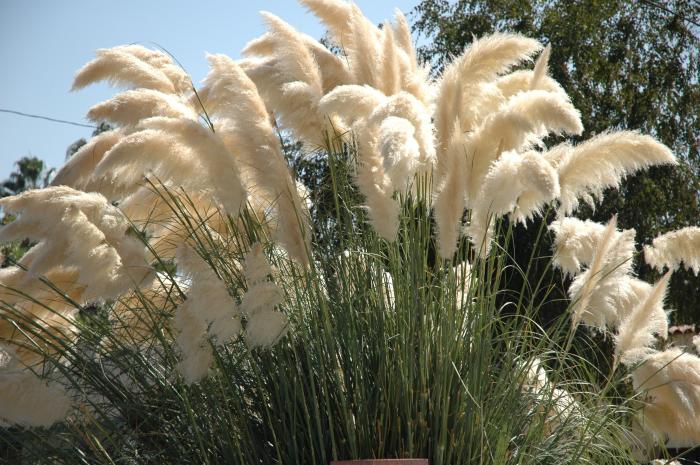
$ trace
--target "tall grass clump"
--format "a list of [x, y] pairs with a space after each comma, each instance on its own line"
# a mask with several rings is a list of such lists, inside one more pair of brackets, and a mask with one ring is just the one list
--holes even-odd
[[[626, 464], [666, 455], [666, 446], [689, 447], [700, 441], [700, 358], [664, 344], [668, 322], [663, 303], [670, 272], [653, 284], [633, 276], [634, 230], [618, 230], [615, 217], [604, 225], [570, 217], [582, 200], [593, 205], [606, 188], [617, 187], [624, 176], [651, 165], [676, 163], [670, 151], [651, 137], [628, 131], [606, 133], [576, 145], [550, 142], [582, 131], [579, 115], [562, 88], [546, 74], [549, 49], [521, 35], [499, 34], [476, 40], [434, 80], [418, 62], [404, 15], [378, 29], [353, 4], [337, 0], [302, 0], [303, 4], [323, 21], [341, 54], [335, 54], [270, 13], [263, 14], [270, 31], [247, 45], [243, 61], [210, 54], [211, 72], [198, 89], [168, 55], [133, 44], [103, 50], [75, 76], [76, 89], [103, 80], [128, 89], [90, 109], [88, 117], [117, 125], [82, 147], [57, 174], [51, 187], [0, 200], [3, 211], [17, 216], [0, 230], [0, 240], [29, 239], [36, 244], [11, 267], [0, 270], [0, 388], [1, 454], [10, 463], [155, 463], [326, 464], [335, 459], [426, 457], [433, 464]], [[511, 258], [518, 221], [538, 229], [537, 240], [552, 237], [554, 249], [545, 270], [535, 278]], [[657, 268], [697, 265], [694, 230], [665, 235], [645, 249], [645, 257]], [[288, 167], [284, 138], [293, 138], [322, 163], [312, 189], [302, 186]], [[568, 286], [567, 312], [544, 325], [539, 313], [563, 284]], [[526, 284], [515, 290], [509, 281], [515, 274]]]

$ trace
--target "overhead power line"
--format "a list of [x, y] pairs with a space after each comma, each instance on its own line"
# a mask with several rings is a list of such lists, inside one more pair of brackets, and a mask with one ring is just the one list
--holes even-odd
[[40, 115], [31, 114], [13, 110], [5, 109], [0, 109], [0, 112], [18, 115], [21, 116], [39, 119], [45, 120], [53, 122], [72, 125], [82, 127], [90, 128], [94, 129], [98, 126], [88, 124], [59, 119]]

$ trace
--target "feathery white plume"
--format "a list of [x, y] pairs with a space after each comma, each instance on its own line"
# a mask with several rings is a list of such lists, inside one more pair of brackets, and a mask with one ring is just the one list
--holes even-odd
[[678, 269], [682, 263], [688, 269], [692, 269], [696, 276], [700, 270], [700, 227], [688, 227], [669, 232], [659, 236], [654, 239], [652, 245], [644, 245], [644, 258], [647, 264], [660, 271], [665, 267], [674, 270]]
[[331, 39], [337, 44], [341, 45], [347, 43], [350, 30], [349, 23], [352, 12], [352, 4], [341, 0], [299, 0], [301, 4], [306, 7], [323, 22], [330, 34]]
[[666, 314], [663, 310], [663, 302], [671, 272], [667, 272], [655, 285], [645, 299], [639, 301], [636, 307], [620, 323], [615, 339], [615, 355], [622, 363], [631, 364], [644, 358], [653, 352], [652, 346], [655, 341], [655, 335], [666, 338], [668, 331], [668, 319]]
[[236, 161], [218, 135], [191, 119], [158, 117], [148, 119], [139, 124], [138, 130], [123, 138], [108, 151], [95, 169], [92, 177], [97, 180], [102, 179], [103, 189], [109, 189], [111, 184], [117, 198], [122, 198], [134, 191], [137, 185], [142, 179], [144, 171], [150, 169], [158, 178], [171, 182], [187, 191], [208, 193], [214, 196], [227, 212], [233, 215], [238, 213], [246, 194], [241, 182]]
[[538, 58], [535, 64], [531, 81], [530, 86], [531, 89], [535, 89], [539, 88], [540, 83], [547, 74], [548, 72], [548, 64], [551, 53], [551, 44], [548, 44], [544, 49]]
[[467, 155], [464, 151], [464, 147], [459, 137], [454, 136], [448, 151], [455, 153], [447, 158], [445, 169], [447, 175], [438, 188], [434, 203], [434, 214], [437, 228], [438, 250], [441, 257], [445, 259], [450, 259], [456, 250], [461, 219], [465, 208], [466, 176]]
[[222, 345], [240, 333], [241, 329], [240, 313], [237, 305], [228, 292], [227, 286], [193, 248], [186, 244], [182, 244], [178, 249], [177, 262], [192, 279], [187, 294], [187, 304], [194, 317], [202, 320], [208, 327], [209, 334], [216, 337], [218, 345]]
[[438, 84], [439, 88], [436, 100], [436, 108], [435, 121], [438, 156], [438, 174], [441, 178], [445, 173], [447, 162], [447, 149], [451, 142], [453, 133], [464, 104], [469, 101], [464, 99], [465, 88], [473, 87], [483, 82], [489, 81], [508, 70], [513, 66], [527, 59], [542, 47], [537, 41], [519, 35], [503, 34], [493, 34], [474, 42], [457, 58], [445, 69]]
[[551, 223], [548, 228], [555, 234], [554, 242], [555, 252], [553, 260], [554, 265], [569, 275], [576, 275], [581, 271], [581, 267], [590, 264], [593, 258], [597, 244], [606, 227], [605, 225], [588, 220], [583, 220], [573, 217], [563, 217]]
[[134, 125], [147, 118], [159, 116], [174, 118], [185, 118], [196, 120], [199, 116], [192, 108], [176, 96], [155, 90], [145, 88], [141, 89], [128, 90], [94, 106], [88, 112], [88, 119], [95, 121], [106, 121], [124, 126]]
[[104, 197], [95, 193], [87, 194], [62, 185], [44, 189], [27, 191], [19, 195], [0, 199], [0, 205], [8, 212], [19, 213], [19, 217], [0, 230], [0, 240], [9, 240], [27, 237], [40, 242], [35, 250], [42, 253], [32, 257], [30, 270], [37, 273], [45, 273], [58, 265], [56, 257], [60, 258], [62, 266], [75, 266], [79, 271], [78, 283], [89, 287], [82, 299], [89, 300], [97, 298], [107, 299], [114, 298], [132, 288], [140, 286], [152, 277], [152, 269], [148, 266], [145, 246], [131, 232], [129, 223], [117, 209], [108, 203]]
[[213, 354], [212, 349], [206, 337], [206, 324], [203, 319], [198, 316], [190, 301], [186, 300], [177, 308], [173, 322], [173, 326], [177, 333], [176, 342], [182, 353], [182, 359], [177, 368], [187, 383], [191, 384], [200, 380], [206, 375], [213, 361]]
[[378, 142], [379, 131], [376, 125], [371, 125], [363, 121], [357, 124], [358, 131], [358, 163], [356, 179], [356, 183], [365, 199], [371, 224], [380, 236], [389, 241], [395, 241], [398, 229], [399, 203], [392, 196], [393, 188], [384, 170], [382, 155], [376, 150]]
[[96, 50], [97, 58], [88, 63], [76, 73], [72, 90], [76, 90], [105, 79], [112, 85], [116, 85], [147, 88], [171, 94], [185, 92], [190, 86], [189, 79], [183, 71], [173, 65], [169, 57], [161, 52], [153, 51], [137, 45], [132, 45]]
[[599, 237], [589, 268], [584, 272], [576, 276], [569, 289], [569, 294], [572, 300], [572, 323], [575, 327], [581, 320], [586, 324], [600, 328], [614, 324], [618, 318], [616, 313], [615, 298], [610, 298], [617, 293], [620, 285], [625, 282], [619, 279], [628, 274], [632, 265], [632, 258], [634, 251], [634, 229], [626, 230], [621, 233], [617, 233], [616, 228], [617, 222], [614, 216]]
[[288, 325], [286, 315], [273, 309], [284, 301], [284, 295], [281, 289], [272, 281], [267, 281], [267, 277], [271, 271], [270, 265], [265, 257], [260, 244], [256, 242], [246, 256], [244, 266], [244, 275], [248, 284], [248, 291], [243, 295], [240, 309], [247, 316], [248, 320], [246, 327], [246, 338], [251, 347], [266, 347], [272, 345], [280, 339], [286, 331]]
[[415, 138], [415, 128], [407, 119], [391, 116], [382, 121], [379, 130], [379, 149], [382, 156], [384, 170], [392, 186], [398, 191], [405, 192], [420, 164], [420, 148]]
[[399, 91], [401, 83], [400, 80], [400, 67], [398, 51], [395, 42], [393, 29], [389, 23], [385, 23], [382, 29], [382, 39], [381, 66], [378, 85], [381, 91], [388, 96], [392, 95]]
[[63, 166], [57, 173], [51, 183], [52, 186], [58, 186], [63, 185], [87, 191], [88, 181], [97, 165], [102, 159], [105, 153], [109, 150], [124, 136], [124, 132], [119, 129], [104, 132], [92, 138], [75, 153]]
[[288, 324], [287, 318], [283, 313], [275, 311], [260, 311], [251, 317], [246, 328], [246, 339], [251, 347], [268, 347], [273, 345], [285, 334]]
[[618, 187], [622, 178], [636, 171], [653, 165], [676, 164], [676, 160], [669, 148], [649, 136], [643, 135], [633, 131], [622, 131], [601, 134], [573, 148], [560, 150], [550, 158], [557, 168], [561, 190], [561, 204], [559, 209], [562, 214], [567, 215], [577, 209], [580, 197], [593, 206], [593, 197], [600, 198], [604, 189], [610, 187]]
[[366, 118], [381, 104], [386, 101], [386, 96], [378, 90], [370, 86], [364, 85], [344, 85], [335, 88], [321, 99], [319, 109], [323, 114], [339, 115], [341, 121], [350, 127], [359, 119]]
[[348, 42], [343, 45], [346, 52], [351, 74], [354, 82], [360, 84], [366, 84], [378, 88], [380, 88], [379, 77], [381, 62], [381, 47], [379, 38], [383, 35], [378, 28], [362, 14], [361, 10], [355, 4], [351, 4], [351, 10], [349, 19], [350, 33]]
[[669, 447], [692, 447], [700, 442], [700, 358], [685, 352], [678, 348], [671, 348], [661, 352], [654, 353], [632, 371], [632, 378], [634, 390], [645, 392], [645, 404], [641, 412], [643, 426], [655, 435]]
[[71, 408], [71, 400], [66, 391], [57, 385], [48, 383], [29, 371], [16, 368], [2, 367], [0, 371], [0, 426], [17, 425], [24, 427], [47, 427], [66, 418]]
[[233, 60], [223, 55], [209, 56], [212, 69], [205, 82], [209, 100], [213, 98], [220, 102], [211, 111], [223, 120], [221, 132], [228, 145], [234, 146], [247, 174], [252, 181], [254, 189], [261, 195], [267, 194], [269, 201], [275, 205], [277, 215], [278, 239], [290, 255], [304, 264], [308, 264], [308, 253], [311, 230], [294, 182], [284, 158], [278, 137], [271, 124], [264, 105], [253, 83]]
[[[579, 113], [568, 100], [559, 95], [537, 90], [521, 93], [510, 99], [502, 109], [489, 116], [465, 141], [468, 169], [467, 192], [468, 206], [475, 200], [484, 179], [491, 165], [504, 151], [520, 149], [538, 140], [550, 132], [558, 133], [579, 134], [582, 130]], [[449, 173], [448, 175], [464, 175], [464, 173]]]
[[[488, 254], [491, 226], [491, 219], [501, 216], [514, 210], [518, 204], [518, 200], [525, 191], [535, 192], [542, 204], [551, 201], [559, 195], [559, 187], [556, 173], [549, 163], [535, 152], [530, 151], [522, 155], [511, 151], [503, 154], [492, 166], [485, 179], [472, 211], [471, 223], [467, 231], [474, 243], [476, 250], [482, 255]], [[520, 214], [528, 216], [533, 215], [535, 211], [521, 211]]]
[[395, 11], [395, 16], [394, 35], [396, 39], [396, 43], [407, 56], [408, 69], [403, 71], [404, 74], [409, 74], [405, 71], [414, 71], [418, 68], [418, 64], [415, 46], [414, 46], [409, 25], [404, 14], [397, 8]]

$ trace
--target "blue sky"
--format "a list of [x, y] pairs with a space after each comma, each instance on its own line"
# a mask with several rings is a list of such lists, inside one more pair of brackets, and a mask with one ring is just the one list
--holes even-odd
[[[197, 2], [177, 0], [62, 1], [52, 0], [0, 0], [0, 62], [3, 68], [0, 74], [0, 108], [86, 123], [84, 116], [90, 106], [113, 95], [117, 91], [101, 83], [76, 92], [69, 91], [75, 71], [92, 58], [94, 50], [127, 43], [138, 43], [148, 46], [162, 46], [175, 56], [198, 83], [207, 73], [204, 52], [225, 53], [236, 58], [246, 42], [265, 31], [258, 11], [267, 10], [280, 16], [296, 28], [316, 37], [321, 37], [324, 30], [315, 18], [293, 0], [242, 1], [238, 0]], [[51, 166], [57, 167], [64, 163], [66, 147], [81, 137], [89, 137], [91, 129], [0, 113], [0, 180], [6, 178], [18, 158], [30, 154], [42, 158]], [[407, 13], [417, 4], [419, 0], [356, 0], [355, 2], [372, 21], [378, 23], [393, 16], [394, 6]]]

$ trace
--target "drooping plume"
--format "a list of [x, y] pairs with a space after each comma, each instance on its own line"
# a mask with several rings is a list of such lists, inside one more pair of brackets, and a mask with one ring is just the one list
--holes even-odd
[[622, 178], [634, 172], [654, 165], [673, 164], [678, 163], [669, 148], [651, 137], [632, 131], [623, 131], [601, 134], [577, 146], [558, 151], [551, 159], [558, 171], [561, 190], [559, 211], [565, 215], [572, 213], [577, 207], [581, 198], [593, 206], [595, 198], [600, 199], [604, 189], [610, 187], [618, 187]]
[[207, 326], [209, 334], [217, 338], [217, 344], [222, 345], [237, 335], [241, 329], [240, 313], [238, 306], [229, 293], [226, 284], [216, 274], [205, 260], [189, 245], [184, 244], [179, 247], [177, 256], [178, 264], [191, 280], [187, 294], [187, 302], [191, 312], [204, 321]]
[[551, 223], [548, 228], [555, 234], [554, 244], [555, 250], [553, 264], [569, 275], [576, 275], [581, 271], [581, 267], [590, 264], [601, 236], [606, 229], [605, 225], [588, 220], [583, 220], [573, 217], [563, 217]]
[[584, 272], [576, 276], [569, 289], [569, 294], [572, 300], [572, 323], [575, 327], [580, 322], [603, 329], [607, 326], [612, 326], [618, 319], [614, 296], [618, 294], [620, 285], [626, 283], [622, 278], [628, 274], [631, 269], [634, 250], [634, 230], [626, 230], [620, 233], [616, 232], [617, 218], [613, 217], [602, 232], [596, 244], [594, 252], [589, 268]]
[[183, 93], [191, 89], [191, 81], [185, 72], [173, 64], [171, 59], [166, 54], [137, 45], [127, 45], [106, 49], [100, 49], [96, 52], [97, 58], [88, 63], [76, 73], [73, 90], [80, 89], [98, 81], [107, 80], [110, 84], [128, 87], [152, 89], [171, 94]]
[[234, 61], [223, 55], [209, 56], [212, 69], [205, 81], [204, 94], [213, 114], [221, 120], [221, 132], [226, 144], [236, 151], [251, 189], [274, 204], [277, 215], [278, 239], [291, 256], [307, 265], [310, 236], [310, 229], [307, 216], [300, 199], [295, 184], [284, 158], [278, 137], [270, 122], [267, 112], [254, 84]]
[[0, 427], [15, 425], [23, 427], [49, 427], [53, 424], [64, 419], [69, 413], [72, 402], [68, 394], [62, 386], [42, 379], [30, 371], [22, 368], [20, 364], [16, 361], [11, 349], [0, 345]]
[[195, 120], [199, 117], [192, 107], [176, 96], [147, 88], [141, 88], [123, 92], [110, 99], [93, 106], [88, 113], [88, 118], [96, 122], [105, 121], [123, 126], [133, 126], [145, 119], [152, 117], [185, 118]]
[[668, 332], [668, 319], [666, 314], [663, 310], [663, 302], [671, 272], [667, 272], [644, 299], [640, 299], [636, 306], [627, 317], [622, 320], [615, 338], [615, 353], [619, 360], [627, 365], [643, 359], [654, 351], [651, 347], [655, 341], [657, 335], [665, 339]]
[[288, 323], [286, 316], [274, 308], [284, 301], [283, 291], [274, 282], [266, 280], [272, 270], [263, 252], [260, 244], [255, 244], [246, 256], [244, 266], [244, 273], [248, 286], [248, 290], [243, 296], [241, 302], [241, 310], [248, 320], [246, 327], [246, 337], [251, 347], [264, 347], [272, 345], [284, 335], [287, 329]]
[[696, 276], [700, 270], [700, 227], [687, 227], [678, 230], [666, 233], [655, 238], [652, 245], [644, 245], [644, 259], [649, 265], [658, 270], [662, 271], [664, 267], [674, 270], [678, 269], [682, 264], [688, 269], [692, 269]]
[[643, 426], [670, 447], [692, 447], [700, 442], [700, 358], [689, 353], [685, 353], [679, 348], [671, 348], [661, 352], [655, 352], [632, 371], [633, 386], [636, 391], [644, 393], [645, 404], [640, 413]]
[[89, 191], [89, 181], [95, 168], [103, 158], [105, 153], [111, 149], [125, 134], [121, 129], [107, 131], [92, 138], [75, 153], [57, 173], [51, 183], [54, 187], [63, 185], [86, 191]]
[[[556, 173], [548, 162], [535, 152], [530, 151], [522, 155], [514, 152], [506, 152], [493, 164], [485, 179], [472, 211], [471, 222], [467, 230], [477, 251], [482, 255], [488, 254], [493, 219], [510, 212], [517, 208], [521, 195], [528, 191], [538, 198], [536, 205], [542, 205], [556, 198], [559, 193], [559, 186]], [[518, 209], [519, 214], [528, 217], [537, 213], [537, 208], [529, 210]]]
[[[537, 143], [550, 132], [578, 134], [582, 129], [579, 113], [564, 96], [543, 91], [536, 90], [519, 93], [495, 112], [486, 117], [481, 124], [465, 137], [455, 133], [444, 154], [445, 174], [441, 179], [435, 201], [436, 221], [438, 225], [441, 255], [445, 258], [452, 256], [456, 246], [456, 231], [463, 213], [463, 201], [471, 209], [478, 205], [482, 210], [488, 211], [479, 198], [479, 194], [494, 163], [498, 161], [504, 152], [513, 151], [519, 152]], [[557, 194], [556, 182], [552, 178], [547, 182], [553, 190], [542, 197], [538, 194], [532, 195], [526, 208], [534, 213], [546, 199], [552, 199], [551, 194]], [[531, 158], [535, 163], [521, 164], [524, 169], [534, 168], [537, 173], [552, 173], [535, 158]], [[486, 229], [487, 223], [481, 215], [474, 227], [481, 233]], [[503, 162], [503, 166], [513, 168], [512, 164]], [[527, 173], [519, 173], [518, 177], [525, 177]], [[486, 199], [487, 204], [493, 199]]]
[[161, 180], [168, 181], [190, 192], [199, 192], [212, 195], [230, 215], [237, 215], [246, 194], [241, 182], [238, 166], [235, 159], [217, 134], [193, 120], [182, 118], [155, 117], [145, 120], [138, 125], [138, 130], [123, 138], [108, 151], [94, 170], [93, 179], [105, 190], [112, 190], [114, 198], [123, 198], [135, 191], [143, 177], [143, 173], [149, 170]]
[[28, 238], [39, 242], [27, 253], [31, 260], [27, 265], [32, 272], [44, 274], [59, 266], [74, 267], [79, 271], [77, 284], [87, 287], [83, 300], [114, 298], [126, 291], [145, 283], [152, 277], [153, 270], [148, 265], [146, 248], [139, 238], [134, 235], [126, 218], [101, 195], [94, 193], [88, 194], [63, 186], [32, 190], [16, 196], [0, 199], [0, 205], [8, 212], [18, 213], [19, 217], [9, 224], [0, 229], [0, 241]]

